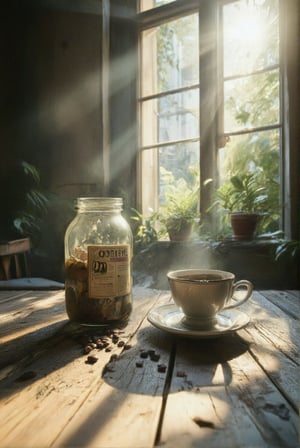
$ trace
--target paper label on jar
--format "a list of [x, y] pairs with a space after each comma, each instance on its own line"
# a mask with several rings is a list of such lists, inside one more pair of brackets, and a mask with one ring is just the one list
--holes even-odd
[[131, 286], [130, 267], [130, 245], [105, 245], [97, 246], [92, 245], [87, 247], [88, 251], [88, 292], [89, 298], [102, 298], [122, 296], [130, 293]]

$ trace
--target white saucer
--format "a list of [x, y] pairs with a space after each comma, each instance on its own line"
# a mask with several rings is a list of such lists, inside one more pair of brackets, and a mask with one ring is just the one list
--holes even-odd
[[150, 310], [147, 317], [149, 322], [156, 327], [170, 333], [192, 338], [212, 338], [219, 337], [225, 334], [231, 333], [241, 329], [247, 325], [250, 319], [248, 315], [236, 309], [224, 310], [217, 314], [217, 321], [210, 330], [192, 330], [183, 325], [182, 320], [184, 316], [180, 308], [179, 308], [174, 304], [168, 304]]

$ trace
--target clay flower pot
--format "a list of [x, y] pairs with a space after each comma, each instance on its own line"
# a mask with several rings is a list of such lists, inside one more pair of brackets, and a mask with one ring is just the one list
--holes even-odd
[[170, 241], [187, 241], [190, 239], [191, 235], [192, 227], [192, 223], [188, 222], [184, 222], [179, 228], [173, 227], [167, 227], [167, 229]]
[[233, 230], [234, 239], [239, 240], [252, 240], [255, 236], [257, 224], [259, 219], [259, 215], [255, 213], [250, 213], [234, 212], [236, 213], [231, 213], [230, 217], [231, 221], [231, 225]]

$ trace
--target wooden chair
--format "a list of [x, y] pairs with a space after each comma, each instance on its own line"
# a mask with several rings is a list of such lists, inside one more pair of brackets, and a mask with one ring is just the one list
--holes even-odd
[[28, 277], [30, 276], [30, 271], [27, 256], [31, 246], [29, 238], [19, 239], [10, 241], [0, 242], [0, 254], [1, 266], [5, 280], [11, 279], [12, 277], [19, 278], [23, 276]]

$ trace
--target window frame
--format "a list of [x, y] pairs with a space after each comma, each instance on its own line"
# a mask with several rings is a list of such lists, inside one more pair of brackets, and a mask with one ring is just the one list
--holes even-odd
[[[201, 61], [199, 65], [199, 78], [201, 85], [201, 89], [199, 109], [199, 126], [201, 122], [201, 132], [199, 144], [200, 158], [200, 211], [202, 220], [206, 221], [209, 226], [214, 226], [214, 221], [211, 214], [205, 213], [211, 203], [217, 183], [213, 182], [203, 185], [203, 181], [208, 178], [218, 179], [218, 173], [217, 162], [218, 152], [227, 136], [224, 130], [223, 103], [223, 72], [221, 62], [222, 53], [220, 44], [221, 32], [219, 27], [222, 6], [237, 0], [192, 0], [188, 2], [181, 0], [177, 0], [172, 3], [160, 6], [138, 14], [137, 18], [140, 32], [159, 25], [165, 22], [194, 13], [199, 13], [199, 22], [200, 36], [208, 29], [214, 32], [213, 39], [214, 44], [210, 50], [203, 53], [201, 47], [203, 40], [199, 37], [199, 57]], [[297, 181], [297, 167], [299, 167], [299, 154], [296, 150], [296, 142], [299, 137], [296, 120], [299, 107], [291, 92], [296, 92], [295, 98], [299, 91], [296, 79], [299, 72], [299, 58], [296, 52], [297, 45], [292, 46], [292, 50], [288, 50], [288, 44], [292, 36], [297, 39], [297, 33], [299, 22], [294, 18], [299, 8], [296, 0], [279, 0], [280, 22], [280, 50], [279, 67], [281, 88], [280, 93], [280, 117], [278, 125], [265, 126], [268, 129], [277, 128], [281, 130], [281, 164], [280, 168], [281, 180], [281, 199], [282, 206], [280, 227], [284, 232], [287, 238], [299, 239], [299, 217], [297, 212], [299, 205], [299, 181]], [[138, 192], [142, 183], [140, 159], [138, 156]], [[137, 196], [137, 205], [141, 208], [141, 195]], [[144, 149], [139, 144], [139, 153]], [[139, 103], [143, 98], [137, 98]], [[261, 129], [258, 127], [253, 130]]]

